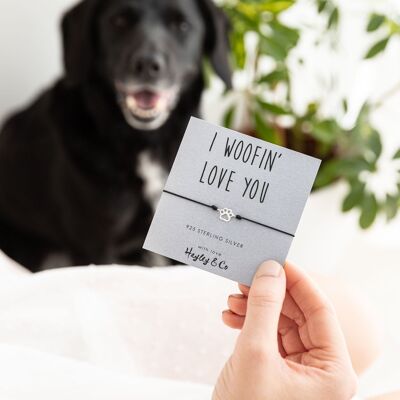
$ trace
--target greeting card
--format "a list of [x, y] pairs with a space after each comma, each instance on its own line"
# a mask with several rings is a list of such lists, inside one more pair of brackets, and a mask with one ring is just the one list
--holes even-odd
[[250, 286], [257, 268], [261, 262], [272, 259], [284, 263], [320, 165], [320, 160], [192, 117], [188, 126], [146, 239], [144, 248], [183, 263], [197, 267]]

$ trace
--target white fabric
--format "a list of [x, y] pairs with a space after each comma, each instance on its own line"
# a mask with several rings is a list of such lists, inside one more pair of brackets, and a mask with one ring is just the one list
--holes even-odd
[[[0, 254], [0, 383], [0, 399], [24, 400], [28, 398], [44, 400], [62, 399], [138, 399], [209, 400], [216, 377], [232, 351], [237, 334], [223, 326], [219, 312], [225, 308], [227, 295], [237, 290], [235, 283], [190, 267], [155, 268], [127, 267], [90, 267], [53, 270], [34, 275], [24, 272]], [[400, 369], [396, 361], [389, 365], [383, 360], [361, 381], [361, 392], [363, 396], [399, 389]]]
[[[128, 398], [153, 399], [209, 399], [215, 379], [232, 350], [236, 334], [223, 326], [219, 313], [225, 308], [227, 294], [236, 289], [234, 283], [189, 267], [147, 269], [134, 267], [88, 267], [49, 271], [34, 275], [0, 273], [0, 398], [27, 399], [26, 393], [36, 393], [42, 399], [60, 398], [57, 391], [64, 391], [65, 398], [86, 399], [95, 381], [98, 393], [104, 393], [103, 398], [93, 394], [92, 399], [123, 399]], [[141, 394], [148, 387], [147, 397]], [[183, 382], [204, 384], [198, 386]], [[115, 394], [107, 397], [113, 390]]]
[[112, 399], [123, 400], [130, 400], [134, 399], [147, 400], [173, 399], [182, 400], [211, 400], [212, 386], [174, 381], [157, 378], [148, 378], [120, 373], [86, 363], [33, 350], [19, 346], [0, 345], [0, 353], [1, 361], [0, 396], [2, 400], [24, 400], [28, 399], [37, 400], [81, 400], [108, 400]]

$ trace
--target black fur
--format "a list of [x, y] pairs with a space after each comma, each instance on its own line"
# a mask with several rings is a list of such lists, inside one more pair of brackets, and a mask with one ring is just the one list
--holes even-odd
[[[227, 22], [222, 13], [208, 0], [168, 0], [177, 9], [181, 8], [190, 17], [200, 16], [203, 26], [198, 37], [191, 38], [191, 49], [185, 50], [184, 37], [175, 57], [175, 76], [163, 75], [162, 80], [173, 80], [183, 86], [178, 103], [165, 124], [157, 130], [143, 131], [131, 127], [126, 121], [120, 108], [112, 82], [116, 75], [133, 73], [125, 55], [129, 51], [134, 55], [133, 39], [116, 41], [104, 27], [104, 19], [111, 5], [132, 3], [140, 13], [138, 23], [147, 15], [155, 19], [154, 25], [147, 32], [143, 42], [154, 40], [168, 47], [164, 51], [174, 54], [173, 37], [157, 17], [166, 2], [161, 0], [85, 0], [64, 16], [63, 25], [65, 76], [26, 109], [10, 118], [5, 124], [0, 134], [0, 248], [12, 258], [33, 271], [39, 271], [51, 266], [121, 263], [128, 264], [151, 265], [149, 255], [141, 248], [153, 214], [152, 208], [143, 195], [143, 182], [137, 172], [138, 155], [144, 150], [149, 150], [154, 160], [170, 170], [190, 115], [197, 115], [204, 84], [200, 60], [205, 56], [209, 57], [216, 71], [229, 87], [230, 72], [228, 60]], [[201, 42], [201, 54], [192, 54], [197, 40]], [[183, 65], [198, 65], [188, 73]], [[153, 32], [160, 37], [152, 38]]]

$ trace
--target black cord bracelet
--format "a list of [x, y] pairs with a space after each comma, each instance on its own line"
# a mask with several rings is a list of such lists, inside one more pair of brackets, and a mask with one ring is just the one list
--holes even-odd
[[244, 217], [240, 215], [235, 215], [231, 209], [227, 208], [220, 208], [215, 205], [210, 205], [187, 197], [176, 193], [171, 192], [167, 190], [163, 190], [163, 192], [168, 194], [188, 201], [210, 208], [215, 211], [219, 212], [219, 219], [225, 222], [230, 222], [234, 218], [238, 220], [244, 220], [264, 227], [284, 234], [293, 237], [296, 235], [290, 233], [270, 226]]

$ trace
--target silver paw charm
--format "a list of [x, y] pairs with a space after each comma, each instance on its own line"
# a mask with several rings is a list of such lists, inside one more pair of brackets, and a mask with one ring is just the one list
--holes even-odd
[[225, 222], [230, 222], [233, 217], [234, 219], [235, 215], [232, 210], [227, 208], [222, 208], [224, 209], [218, 209], [220, 221], [221, 220]]

